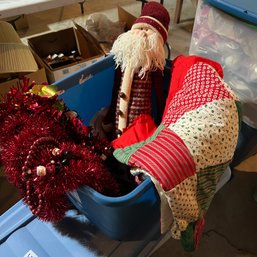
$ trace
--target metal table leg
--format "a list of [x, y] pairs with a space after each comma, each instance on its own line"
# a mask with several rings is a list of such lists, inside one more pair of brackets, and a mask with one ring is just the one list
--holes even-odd
[[83, 2], [79, 2], [81, 10], [81, 13], [84, 14], [84, 6], [85, 0], [81, 1]]

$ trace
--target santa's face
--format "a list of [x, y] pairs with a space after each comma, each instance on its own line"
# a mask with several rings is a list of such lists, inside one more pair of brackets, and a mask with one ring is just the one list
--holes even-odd
[[132, 34], [138, 35], [138, 36], [147, 38], [156, 33], [155, 31], [146, 26], [139, 26], [141, 27], [136, 27], [132, 29], [131, 30]]
[[129, 66], [135, 71], [133, 72], [138, 72], [140, 77], [143, 77], [147, 71], [159, 69], [163, 70], [165, 63], [165, 53], [163, 44], [163, 40], [160, 34], [154, 29], [150, 26], [146, 24], [137, 24], [132, 26], [131, 30], [127, 32], [120, 35], [116, 40], [113, 45], [111, 52], [114, 56], [117, 66], [120, 66], [123, 71]]

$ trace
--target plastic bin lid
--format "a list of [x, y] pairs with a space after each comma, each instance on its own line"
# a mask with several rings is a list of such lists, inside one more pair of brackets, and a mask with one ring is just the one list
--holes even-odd
[[243, 0], [245, 1], [239, 0], [207, 0], [210, 4], [230, 14], [240, 18], [246, 21], [254, 24], [257, 25], [257, 5], [255, 0]]
[[0, 256], [17, 257], [79, 257], [83, 256], [88, 257], [102, 257], [106, 256], [113, 257], [128, 257], [137, 256], [145, 251], [147, 254], [142, 256], [147, 256], [152, 249], [159, 241], [152, 242], [153, 231], [156, 234], [156, 226], [153, 225], [152, 232], [145, 236], [144, 240], [134, 241], [129, 242], [123, 241], [123, 242], [112, 240], [104, 235], [83, 215], [74, 209], [68, 211], [65, 217], [62, 221], [55, 223], [44, 222], [37, 219], [29, 210], [21, 200], [0, 216]]
[[28, 208], [20, 201], [0, 217], [0, 226], [4, 229], [0, 231], [0, 256], [17, 257], [15, 256], [28, 257], [55, 257], [60, 256], [65, 257], [82, 256], [95, 257], [100, 256], [99, 251], [106, 253], [108, 253], [116, 243], [105, 238], [106, 244], [112, 246], [110, 247], [96, 248], [96, 238], [99, 233], [83, 215], [77, 215], [77, 211], [70, 211], [65, 218], [61, 222], [54, 224], [40, 221], [32, 215]]

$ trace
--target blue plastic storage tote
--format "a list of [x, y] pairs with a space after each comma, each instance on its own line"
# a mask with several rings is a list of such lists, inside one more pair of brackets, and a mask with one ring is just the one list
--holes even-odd
[[[74, 192], [68, 194], [68, 197], [78, 210], [87, 216], [100, 230], [111, 238], [117, 240], [137, 240], [144, 237], [152, 226], [159, 223], [160, 215], [160, 203], [158, 194], [150, 178], [146, 178], [143, 182], [132, 191], [126, 195], [119, 197], [107, 197], [86, 186], [78, 189]], [[55, 83], [58, 89], [66, 91], [60, 96], [70, 109], [76, 111], [84, 121], [87, 126], [93, 116], [104, 107], [108, 107], [111, 101], [112, 89], [114, 78], [115, 65], [112, 55], [105, 58]], [[167, 88], [169, 83], [169, 67], [165, 71], [165, 83], [164, 88]]]
[[125, 241], [121, 242], [112, 240], [104, 235], [83, 215], [78, 213], [74, 210], [69, 210], [63, 220], [55, 224], [42, 221], [33, 216], [28, 207], [20, 201], [0, 216], [0, 256], [3, 257], [88, 257], [127, 257], [148, 256], [155, 246], [157, 245], [158, 241], [153, 241], [153, 237], [158, 229], [155, 223], [147, 235], [140, 241], [128, 242]]

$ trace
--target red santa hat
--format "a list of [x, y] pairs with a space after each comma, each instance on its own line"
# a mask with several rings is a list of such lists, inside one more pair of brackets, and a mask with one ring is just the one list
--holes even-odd
[[136, 28], [140, 24], [145, 23], [151, 26], [160, 33], [163, 39], [164, 43], [166, 42], [168, 36], [168, 32], [170, 20], [170, 17], [168, 12], [166, 8], [161, 4], [157, 2], [147, 2], [149, 3], [145, 3], [143, 9], [142, 9], [140, 17], [138, 17], [134, 23], [133, 27]]

